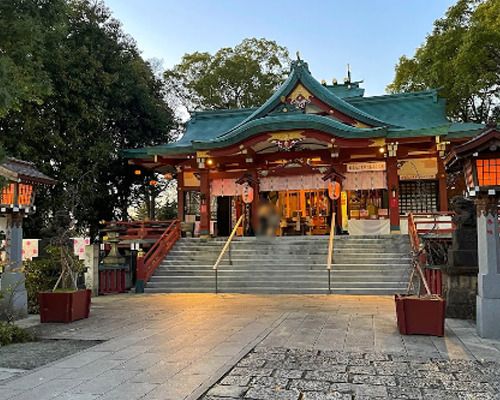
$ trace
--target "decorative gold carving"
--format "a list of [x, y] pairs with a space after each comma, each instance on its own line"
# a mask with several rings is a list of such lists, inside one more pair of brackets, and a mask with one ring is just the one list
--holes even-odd
[[370, 147], [380, 147], [385, 146], [386, 142], [385, 138], [373, 138], [375, 139], [371, 139], [371, 143], [367, 146]]
[[310, 99], [313, 95], [301, 84], [299, 83], [292, 91], [288, 97], [289, 102], [292, 104], [296, 105], [298, 107], [303, 109], [309, 102], [310, 104]]
[[210, 156], [209, 151], [197, 151], [196, 153], [196, 157], [199, 158], [209, 158]]
[[270, 135], [268, 142], [271, 142], [275, 140], [279, 140], [283, 141], [285, 140], [302, 139], [306, 136], [304, 136], [304, 131], [302, 130], [291, 130], [289, 131], [284, 131], [272, 133]]
[[284, 131], [282, 132], [272, 133], [268, 141], [276, 145], [279, 150], [287, 151], [291, 151], [296, 145], [305, 139], [305, 137], [303, 134], [304, 131]]

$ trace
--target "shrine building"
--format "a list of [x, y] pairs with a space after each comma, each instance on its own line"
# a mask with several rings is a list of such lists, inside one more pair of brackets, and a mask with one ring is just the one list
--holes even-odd
[[[178, 218], [185, 223], [192, 223], [195, 235], [228, 236], [243, 213], [247, 222], [237, 233], [241, 235], [252, 233], [257, 223], [257, 209], [261, 201], [273, 203], [281, 219], [276, 235], [320, 235], [329, 233], [331, 217], [334, 211], [337, 230], [353, 235], [406, 233], [407, 215], [411, 212], [447, 211], [452, 192], [462, 193], [447, 178], [442, 158], [448, 149], [477, 135], [485, 127], [479, 124], [450, 122], [445, 116], [445, 101], [434, 89], [411, 93], [365, 96], [360, 81], [351, 81], [349, 77], [342, 83], [327, 84], [316, 80], [311, 74], [307, 63], [299, 59], [292, 62], [289, 77], [268, 100], [258, 108], [194, 111], [181, 139], [174, 143], [126, 151], [126, 156], [139, 174], [142, 169], [153, 170], [178, 180]], [[336, 197], [330, 192], [339, 189]]]

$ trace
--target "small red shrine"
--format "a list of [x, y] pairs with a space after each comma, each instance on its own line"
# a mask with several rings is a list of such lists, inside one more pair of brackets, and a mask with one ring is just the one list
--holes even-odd
[[[174, 173], [178, 182], [179, 220], [195, 224], [195, 234], [228, 236], [241, 214], [249, 213], [246, 224], [255, 227], [258, 203], [264, 199], [273, 203], [281, 216], [277, 235], [328, 234], [331, 216], [335, 215], [338, 228], [352, 235], [381, 234], [405, 232], [407, 215], [411, 212], [447, 211], [449, 192], [461, 182], [450, 185], [441, 159], [451, 146], [465, 142], [479, 133], [484, 128], [481, 124], [449, 122], [445, 114], [445, 101], [436, 90], [378, 96], [365, 96], [360, 81], [351, 81], [349, 77], [342, 83], [325, 84], [313, 78], [305, 61], [299, 59], [292, 62], [289, 77], [266, 102], [257, 108], [201, 111], [193, 112], [182, 137], [178, 142], [152, 147], [127, 150], [126, 155], [137, 170], [146, 169], [170, 175]], [[333, 170], [341, 180], [340, 201], [332, 202], [327, 194]], [[247, 206], [243, 201], [245, 186], [241, 181], [251, 182], [253, 201]], [[239, 234], [247, 233], [249, 229], [241, 229]]]

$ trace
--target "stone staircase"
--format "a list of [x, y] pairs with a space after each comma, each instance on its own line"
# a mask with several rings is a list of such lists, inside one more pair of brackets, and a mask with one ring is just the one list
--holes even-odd
[[[328, 273], [326, 269], [326, 262], [328, 247], [328, 236], [292, 236], [290, 237], [264, 238], [247, 237], [234, 239], [218, 269], [218, 292], [235, 293], [328, 293]], [[334, 261], [331, 274], [332, 293], [361, 294], [392, 294], [405, 291], [410, 265], [408, 235], [389, 235], [385, 236], [335, 236], [334, 253]], [[212, 268], [227, 238], [202, 239], [196, 238], [182, 238], [176, 244], [147, 284], [144, 292], [155, 293], [198, 292], [215, 292], [215, 274]]]

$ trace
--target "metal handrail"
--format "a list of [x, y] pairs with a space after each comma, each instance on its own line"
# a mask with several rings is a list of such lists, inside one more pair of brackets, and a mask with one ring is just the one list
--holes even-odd
[[238, 220], [220, 253], [214, 265], [213, 264], [213, 269], [215, 272], [215, 291], [217, 294], [218, 290], [218, 267], [233, 238], [235, 235], [238, 228], [241, 224], [243, 220], [244, 216], [244, 214], [242, 214]]
[[335, 213], [332, 213], [332, 217], [330, 229], [329, 241], [328, 250], [327, 261], [328, 279], [328, 283], [329, 293], [331, 293], [331, 273], [333, 258], [334, 245], [335, 223]]

